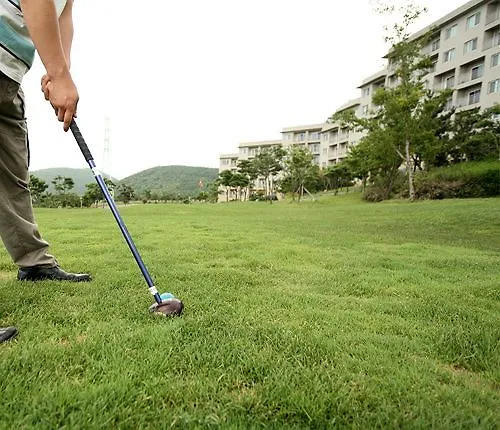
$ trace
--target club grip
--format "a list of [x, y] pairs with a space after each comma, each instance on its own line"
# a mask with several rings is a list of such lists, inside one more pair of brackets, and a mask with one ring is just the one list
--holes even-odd
[[80, 131], [74, 119], [71, 121], [70, 128], [71, 130], [81, 151], [87, 162], [94, 159]]

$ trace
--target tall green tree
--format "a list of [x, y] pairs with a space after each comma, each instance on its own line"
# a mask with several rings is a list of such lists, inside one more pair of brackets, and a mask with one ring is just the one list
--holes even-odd
[[48, 184], [43, 180], [39, 178], [34, 175], [30, 175], [29, 188], [33, 203], [37, 203], [48, 188]]
[[74, 188], [74, 180], [70, 177], [64, 177], [60, 175], [59, 175], [55, 177], [54, 178], [51, 182], [53, 184], [57, 194], [65, 194]]
[[239, 172], [234, 172], [229, 182], [230, 183], [230, 187], [236, 191], [236, 199], [240, 200], [241, 198], [241, 193], [243, 189], [247, 189], [247, 186], [248, 188], [250, 182], [249, 178], [245, 175]]
[[298, 195], [298, 202], [303, 197], [305, 185], [307, 181], [317, 177], [317, 171], [313, 163], [313, 154], [306, 148], [295, 146], [291, 146], [288, 150], [284, 159], [285, 171], [286, 172], [285, 181], [289, 186], [293, 196]]
[[345, 187], [348, 191], [348, 187], [353, 184], [351, 183], [355, 177], [353, 172], [350, 167], [350, 164], [343, 160], [341, 162], [327, 168], [325, 174], [328, 179], [331, 186], [335, 191], [335, 194], [337, 194], [338, 189]]
[[272, 204], [272, 199], [275, 193], [276, 179], [277, 175], [283, 170], [283, 159], [286, 153], [284, 149], [278, 146], [270, 148], [266, 148], [255, 157], [253, 161], [258, 178], [262, 179], [265, 185], [265, 195]]
[[[372, 101], [376, 107], [374, 115], [367, 118], [359, 118], [351, 112], [334, 115], [331, 120], [338, 121], [352, 129], [364, 130], [368, 133], [366, 144], [379, 145], [378, 139], [382, 139], [384, 147], [396, 154], [404, 165], [408, 181], [408, 189], [410, 200], [415, 200], [414, 173], [417, 163], [428, 154], [438, 152], [436, 148], [440, 143], [439, 138], [440, 117], [449, 98], [449, 92], [434, 93], [425, 89], [424, 77], [429, 71], [433, 61], [422, 53], [424, 48], [429, 42], [430, 34], [411, 40], [409, 28], [426, 10], [410, 2], [399, 10], [402, 14], [401, 22], [395, 23], [391, 34], [386, 37], [386, 41], [390, 42], [392, 47], [388, 55], [389, 67], [394, 73], [393, 78], [394, 86], [380, 88], [375, 92]], [[378, 10], [383, 13], [391, 13], [395, 11], [395, 7], [383, 5]], [[389, 179], [386, 186], [391, 187], [392, 183]], [[392, 169], [387, 178], [394, 176]], [[375, 155], [375, 150], [369, 152]]]
[[450, 129], [450, 157], [454, 162], [469, 161], [476, 161], [500, 159], [500, 103], [482, 111], [478, 109], [467, 110], [456, 113]]
[[[100, 187], [96, 182], [91, 182], [93, 183], [86, 184], [86, 190], [82, 197], [82, 204], [88, 207], [94, 204], [97, 206], [99, 202], [105, 200], [104, 195]], [[108, 178], [104, 178], [104, 181], [110, 193], [113, 193], [115, 185], [113, 181]]]
[[229, 200], [229, 196], [233, 182], [233, 172], [230, 170], [225, 170], [221, 172], [220, 171], [218, 182], [220, 186], [225, 187], [226, 197], [226, 202], [230, 201]]
[[250, 196], [253, 186], [255, 180], [257, 179], [258, 175], [255, 164], [252, 160], [239, 160], [237, 165], [238, 167], [238, 172], [245, 176], [248, 180], [248, 185], [245, 194], [244, 201]]
[[116, 199], [119, 201], [123, 202], [124, 204], [128, 204], [135, 196], [135, 192], [133, 188], [127, 184], [123, 183], [124, 184], [120, 184], [117, 188], [117, 192]]

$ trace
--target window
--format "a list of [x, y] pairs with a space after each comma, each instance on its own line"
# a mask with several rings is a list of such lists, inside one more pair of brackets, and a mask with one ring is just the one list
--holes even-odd
[[499, 93], [500, 91], [500, 79], [496, 79], [494, 80], [489, 82], [488, 85], [488, 94], [495, 93]]
[[469, 94], [469, 105], [479, 103], [480, 99], [480, 96], [481, 90], [479, 89], [472, 91]]
[[473, 51], [477, 49], [477, 38], [475, 38], [465, 42], [464, 47], [464, 53], [472, 52]]
[[305, 139], [305, 133], [299, 133], [295, 135], [295, 141], [297, 142], [304, 141]]
[[471, 80], [477, 79], [483, 75], [483, 66], [482, 64], [471, 68]]
[[446, 78], [445, 77], [444, 84], [444, 88], [447, 89], [453, 88], [455, 79], [455, 76], [453, 75]]
[[311, 144], [313, 145], [309, 145], [309, 149], [311, 153], [319, 153], [320, 149], [320, 145], [318, 144]]
[[433, 52], [439, 49], [440, 45], [440, 39], [435, 39], [437, 40], [432, 41], [431, 46], [431, 52]]
[[500, 44], [500, 30], [498, 30], [493, 34], [492, 43], [493, 41], [492, 46], [499, 46]]
[[494, 67], [499, 65], [500, 61], [500, 52], [493, 55], [492, 54], [491, 61], [491, 67]]
[[457, 24], [454, 24], [446, 29], [445, 32], [445, 39], [449, 39], [454, 37], [457, 34], [458, 28]]
[[309, 140], [311, 141], [315, 141], [320, 139], [319, 136], [319, 132], [310, 132], [309, 135]]
[[362, 112], [364, 115], [368, 114], [368, 109], [369, 109], [368, 105], [363, 105], [362, 108]]
[[431, 69], [430, 67], [430, 72], [435, 72], [436, 70], [437, 65], [437, 61], [433, 61], [432, 64]]
[[475, 13], [475, 14], [468, 17], [467, 20], [466, 28], [469, 29], [476, 27], [479, 24], [480, 20], [480, 12]]
[[365, 97], [369, 96], [370, 94], [370, 87], [366, 87], [362, 89], [362, 96]]
[[453, 48], [445, 52], [444, 53], [444, 63], [452, 61], [455, 57], [455, 48]]

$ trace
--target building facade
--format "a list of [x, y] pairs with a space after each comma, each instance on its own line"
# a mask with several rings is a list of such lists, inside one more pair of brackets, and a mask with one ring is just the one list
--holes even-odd
[[[453, 89], [452, 97], [449, 101], [449, 107], [453, 106], [458, 110], [477, 108], [484, 109], [500, 102], [500, 0], [473, 0], [468, 2], [411, 36], [410, 39], [416, 39], [430, 32], [432, 36], [428, 44], [422, 51], [432, 59], [434, 65], [424, 79], [427, 88], [436, 91], [447, 89]], [[281, 140], [239, 143], [238, 159], [234, 159], [234, 154], [220, 156], [219, 171], [227, 169], [241, 159], [250, 159], [264, 148], [275, 145], [280, 145], [285, 148], [294, 145], [300, 145], [310, 150], [317, 165], [324, 168], [342, 161], [347, 155], [350, 149], [363, 137], [362, 133], [350, 131], [333, 122], [282, 128]], [[394, 67], [389, 63], [386, 68], [366, 78], [358, 88], [360, 92], [359, 98], [345, 103], [335, 113], [353, 108], [358, 116], [369, 115], [373, 108], [372, 98], [377, 88], [397, 85]]]

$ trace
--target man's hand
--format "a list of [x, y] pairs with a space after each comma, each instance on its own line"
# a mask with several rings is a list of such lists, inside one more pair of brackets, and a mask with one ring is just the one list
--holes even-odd
[[47, 74], [42, 77], [41, 86], [45, 99], [49, 101], [54, 109], [59, 121], [64, 123], [64, 130], [67, 131], [73, 118], [76, 117], [79, 98], [78, 92], [69, 72], [68, 73], [52, 78]]
[[20, 4], [29, 33], [47, 72], [47, 77], [42, 79], [42, 89], [46, 98], [54, 108], [59, 121], [64, 122], [64, 131], [68, 130], [72, 119], [75, 114], [79, 97], [78, 92], [69, 71], [69, 57], [73, 32], [71, 9], [73, 1], [67, 0], [65, 9], [58, 20], [56, 8], [53, 0], [20, 0]]

